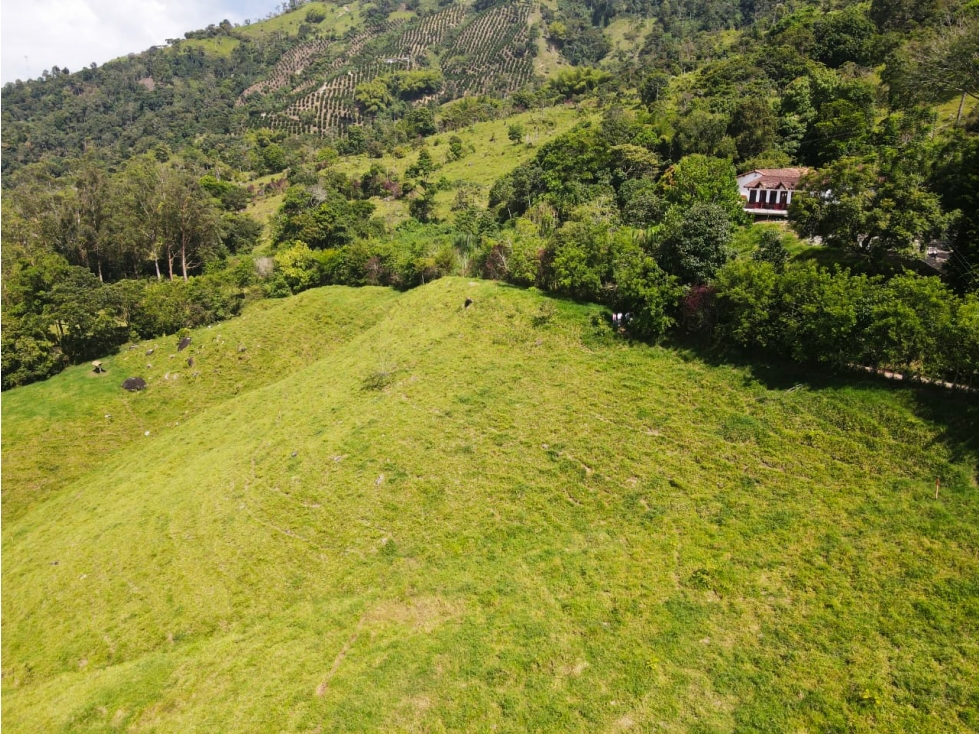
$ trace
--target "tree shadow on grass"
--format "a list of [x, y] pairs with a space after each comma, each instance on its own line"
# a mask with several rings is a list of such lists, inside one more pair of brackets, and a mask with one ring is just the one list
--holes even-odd
[[745, 384], [757, 383], [772, 391], [787, 391], [801, 387], [811, 391], [853, 389], [875, 394], [892, 393], [919, 418], [937, 427], [940, 431], [934, 442], [949, 448], [953, 462], [971, 464], [974, 475], [979, 475], [979, 394], [911, 381], [892, 380], [880, 375], [854, 370], [841, 370], [835, 371], [820, 367], [747, 354], [738, 351], [705, 346], [695, 341], [680, 339], [670, 345], [680, 353], [709, 365], [736, 367], [748, 370]]

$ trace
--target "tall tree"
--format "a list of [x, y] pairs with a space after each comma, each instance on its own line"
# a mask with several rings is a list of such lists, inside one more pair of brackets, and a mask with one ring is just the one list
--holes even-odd
[[963, 18], [955, 22], [941, 25], [922, 40], [909, 46], [909, 63], [906, 67], [907, 80], [904, 85], [923, 101], [938, 101], [957, 94], [960, 98], [957, 120], [961, 117], [967, 95], [979, 100], [979, 18]]
[[731, 237], [730, 220], [724, 208], [716, 204], [697, 203], [685, 211], [674, 210], [664, 225], [658, 256], [659, 264], [666, 272], [676, 276], [684, 284], [702, 285], [711, 282], [717, 273], [735, 254], [729, 245]]
[[219, 218], [208, 194], [204, 191], [196, 177], [184, 171], [164, 170], [160, 209], [162, 237], [166, 253], [169, 277], [172, 281], [175, 275], [174, 262], [179, 259], [180, 276], [186, 281], [191, 270], [198, 268], [210, 257], [215, 255], [220, 245]]
[[100, 281], [104, 281], [103, 266], [113, 239], [109, 237], [110, 201], [110, 182], [105, 170], [93, 161], [87, 161], [75, 178], [72, 216], [75, 218], [76, 242], [82, 263], [96, 273]]
[[161, 279], [160, 261], [162, 244], [161, 211], [162, 199], [161, 178], [162, 166], [148, 155], [132, 160], [116, 179], [112, 198], [111, 229], [114, 237], [119, 244], [121, 256], [129, 271], [138, 276], [147, 261], [152, 261], [157, 279]]
[[888, 254], [911, 257], [949, 224], [949, 219], [942, 211], [938, 197], [926, 187], [922, 171], [904, 169], [898, 160], [882, 163], [875, 158], [862, 159], [849, 157], [834, 162], [825, 168], [808, 175], [803, 184], [810, 194], [794, 197], [789, 213], [790, 221], [801, 236], [820, 236], [827, 245], [847, 250], [859, 256], [869, 264], [876, 265]]

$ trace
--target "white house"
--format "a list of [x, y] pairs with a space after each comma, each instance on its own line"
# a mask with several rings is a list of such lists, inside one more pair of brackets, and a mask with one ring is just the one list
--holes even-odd
[[798, 189], [801, 178], [809, 172], [809, 168], [784, 168], [782, 169], [759, 169], [748, 172], [737, 177], [738, 186], [742, 197], [745, 201], [745, 212], [759, 216], [788, 217], [787, 211], [794, 192]]

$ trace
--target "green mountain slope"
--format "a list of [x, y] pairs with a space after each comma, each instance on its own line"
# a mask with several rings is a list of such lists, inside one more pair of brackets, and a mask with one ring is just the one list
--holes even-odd
[[[309, 2], [255, 24], [235, 26], [226, 21], [145, 51], [76, 72], [56, 67], [39, 80], [6, 84], [3, 89], [3, 174], [44, 158], [77, 156], [94, 145], [125, 158], [164, 145], [176, 147], [204, 135], [236, 138], [247, 128], [270, 127], [290, 133], [337, 134], [352, 124], [371, 124], [379, 110], [393, 105], [403, 109], [485, 93], [507, 95], [526, 85], [553, 66], [555, 52], [540, 41], [540, 6], [531, 2], [438, 4], [429, 1], [412, 3], [413, 12], [389, 3], [343, 3]], [[356, 90], [372, 83], [383, 90], [376, 106], [363, 103]], [[418, 75], [431, 74], [423, 83]]]
[[[4, 481], [3, 718], [9, 732], [48, 731], [899, 731], [967, 731], [979, 724], [976, 611], [979, 534], [974, 484], [976, 408], [948, 398], [864, 382], [803, 384], [740, 367], [708, 364], [696, 355], [621, 342], [596, 318], [598, 310], [487, 282], [447, 278], [401, 295], [379, 289], [322, 289], [249, 311], [240, 319], [193, 334], [194, 379], [174, 356], [175, 340], [160, 340], [153, 356], [136, 349], [112, 358], [105, 379], [76, 370], [4, 396]], [[48, 432], [59, 432], [68, 476], [38, 456]], [[116, 384], [137, 370], [150, 379], [147, 391], [130, 397]]]

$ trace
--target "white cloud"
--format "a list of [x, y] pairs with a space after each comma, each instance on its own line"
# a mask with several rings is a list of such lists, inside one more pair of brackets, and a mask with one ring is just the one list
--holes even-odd
[[42, 70], [57, 66], [74, 71], [93, 62], [100, 64], [131, 52], [138, 52], [173, 37], [182, 37], [184, 32], [201, 28], [224, 19], [239, 23], [246, 17], [256, 18], [265, 14], [277, 4], [274, 0], [247, 0], [240, 2], [228, 0], [138, 0], [127, 2], [123, 0], [3, 0], [0, 52], [0, 78], [2, 82], [39, 77]]

